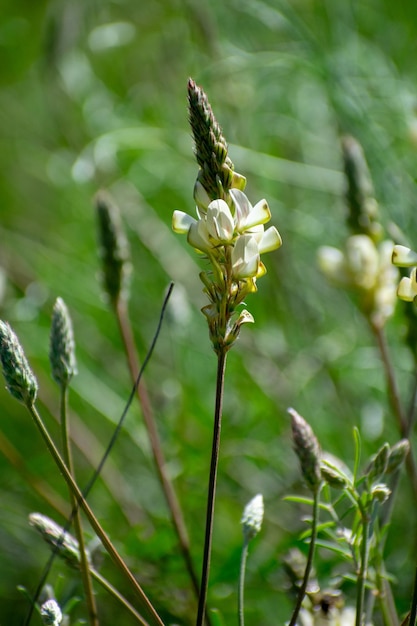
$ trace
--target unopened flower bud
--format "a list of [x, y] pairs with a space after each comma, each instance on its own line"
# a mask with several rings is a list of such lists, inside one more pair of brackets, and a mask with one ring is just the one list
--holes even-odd
[[[59, 557], [66, 561], [69, 566], [75, 568], [79, 568], [80, 556], [78, 541], [69, 533], [47, 516], [39, 513], [31, 513], [29, 516], [29, 522], [41, 535], [46, 542], [53, 547]], [[90, 560], [90, 556], [87, 552], [87, 559]]]
[[326, 461], [322, 460], [320, 466], [321, 470], [321, 474], [324, 481], [330, 486], [337, 489], [343, 489], [347, 484], [347, 479], [341, 473], [336, 470], [336, 468], [328, 464]]
[[384, 443], [378, 451], [372, 460], [368, 469], [367, 474], [367, 478], [370, 483], [383, 477], [386, 471], [390, 452], [390, 448], [388, 443]]
[[384, 484], [383, 483], [379, 484], [375, 484], [372, 488], [371, 493], [372, 498], [376, 500], [382, 504], [387, 501], [391, 494], [391, 490]]
[[57, 298], [53, 309], [50, 339], [50, 350], [49, 354], [53, 378], [59, 385], [67, 385], [70, 381], [73, 375], [77, 373], [75, 354], [75, 346], [72, 323], [68, 310], [64, 302], [61, 298]]
[[294, 447], [296, 453], [299, 458], [303, 475], [308, 485], [313, 492], [317, 491], [321, 483], [321, 479], [320, 459], [321, 455], [320, 448], [318, 441], [309, 425], [293, 408], [287, 409], [292, 419], [292, 428]]
[[398, 469], [402, 465], [406, 458], [410, 450], [410, 442], [406, 439], [402, 439], [393, 446], [391, 447], [388, 459], [387, 467], [386, 472], [388, 474], [392, 473]]
[[244, 509], [241, 521], [244, 537], [246, 541], [249, 541], [257, 535], [261, 529], [264, 512], [263, 494], [258, 494], [248, 503]]
[[7, 389], [14, 397], [28, 406], [33, 406], [36, 399], [38, 387], [36, 379], [31, 370], [18, 339], [9, 324], [0, 320], [0, 356], [2, 367]]

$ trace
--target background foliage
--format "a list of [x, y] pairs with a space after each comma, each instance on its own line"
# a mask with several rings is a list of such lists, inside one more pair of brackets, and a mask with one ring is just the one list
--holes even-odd
[[[167, 284], [173, 279], [176, 285], [169, 316], [146, 376], [171, 472], [188, 522], [195, 562], [200, 566], [215, 379], [215, 360], [207, 337], [197, 257], [169, 228], [173, 209], [193, 211], [192, 190], [196, 173], [186, 109], [186, 80], [191, 75], [205, 90], [227, 138], [236, 169], [248, 177], [247, 193], [253, 202], [266, 196], [284, 241], [283, 249], [265, 259], [269, 272], [248, 304], [257, 324], [245, 329], [228, 362], [210, 598], [229, 622], [235, 619], [236, 585], [241, 539], [240, 518], [243, 506], [256, 492], [265, 495], [266, 513], [263, 531], [252, 547], [247, 578], [247, 621], [254, 624], [283, 623], [290, 613], [281, 559], [304, 527], [300, 518], [306, 511], [281, 500], [286, 493], [303, 490], [290, 440], [287, 406], [293, 405], [312, 425], [324, 448], [350, 462], [353, 457], [352, 426], [359, 425], [366, 455], [399, 438], [389, 409], [378, 353], [352, 298], [328, 286], [316, 268], [317, 247], [342, 244], [346, 234], [339, 134], [352, 133], [364, 146], [385, 225], [396, 222], [416, 246], [415, 180], [417, 139], [416, 92], [417, 7], [414, 2], [315, 0], [247, 0], [203, 3], [192, 0], [15, 1], [3, 2], [0, 11], [0, 214], [1, 316], [16, 329], [40, 384], [40, 408], [55, 435], [59, 396], [50, 375], [47, 355], [51, 308], [57, 295], [65, 299], [74, 320], [79, 368], [70, 396], [79, 482], [84, 485], [101, 454], [131, 388], [116, 325], [99, 289], [93, 197], [98, 188], [109, 188], [121, 207], [131, 245], [133, 266], [131, 308], [137, 342], [143, 355], [149, 345]], [[188, 624], [195, 609], [165, 505], [154, 471], [138, 407], [134, 404], [121, 437], [91, 497], [92, 505], [165, 619]], [[35, 509], [64, 522], [60, 510], [67, 492], [24, 409], [0, 388], [1, 421], [0, 442], [0, 615], [4, 624], [20, 623], [26, 608], [16, 587], [20, 584], [33, 590], [48, 551], [27, 523], [27, 515]], [[389, 568], [398, 576], [395, 594], [400, 611], [408, 607], [414, 567], [416, 510], [404, 479], [387, 548]], [[402, 345], [403, 311], [401, 305], [387, 329], [404, 398], [411, 384], [412, 358]], [[118, 609], [99, 591], [103, 625], [114, 624]], [[318, 563], [325, 583], [332, 566], [332, 556], [320, 551]], [[66, 576], [61, 598], [80, 589], [78, 579]], [[55, 584], [64, 567], [57, 563], [49, 580]], [[104, 559], [103, 570], [117, 583], [110, 564]]]

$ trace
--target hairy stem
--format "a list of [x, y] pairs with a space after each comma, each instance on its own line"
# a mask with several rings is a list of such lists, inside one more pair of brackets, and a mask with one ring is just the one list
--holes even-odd
[[141, 609], [146, 615], [147, 619], [142, 618], [142, 625], [163, 626], [163, 623], [141, 587], [128, 568], [98, 521], [68, 469], [65, 463], [52, 440], [41, 418], [34, 405], [28, 405], [26, 405], [53, 459], [75, 497], [78, 506], [82, 508], [91, 526], [111, 558], [113, 562], [120, 571], [135, 593]]
[[[199, 596], [199, 585], [191, 555], [189, 538], [180, 504], [166, 469], [166, 463], [146, 385], [142, 379], [136, 389], [136, 393], [141, 407], [144, 421], [152, 451], [154, 461], [160, 483], [171, 515], [171, 519], [176, 533], [183, 558], [192, 583], [193, 589], [197, 600]], [[140, 368], [131, 325], [125, 301], [120, 298], [114, 308], [125, 350], [132, 381], [136, 381]]]
[[313, 508], [313, 513], [311, 533], [309, 549], [306, 566], [302, 583], [299, 590], [296, 603], [289, 626], [296, 626], [298, 616], [306, 591], [311, 570], [313, 563], [313, 561], [317, 536], [317, 529], [319, 513], [320, 492], [320, 488], [318, 488], [314, 491]]
[[206, 609], [207, 594], [210, 565], [213, 525], [218, 463], [220, 446], [221, 425], [225, 370], [227, 353], [226, 349], [221, 349], [218, 354], [215, 408], [211, 459], [208, 492], [206, 517], [205, 538], [202, 570], [199, 601], [196, 626], [202, 626], [204, 621], [204, 616]]
[[[71, 488], [69, 486], [69, 494], [71, 506], [74, 512], [73, 521], [76, 539], [77, 539], [80, 553], [80, 570], [83, 583], [89, 618], [90, 626], [99, 626], [97, 608], [91, 579], [88, 559], [86, 551], [80, 513], [76, 498]], [[60, 405], [61, 430], [63, 450], [63, 458], [71, 475], [75, 478], [72, 456], [67, 415], [68, 388], [66, 384], [61, 384]]]

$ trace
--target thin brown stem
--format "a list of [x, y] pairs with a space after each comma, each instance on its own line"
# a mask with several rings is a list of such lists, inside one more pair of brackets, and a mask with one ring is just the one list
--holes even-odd
[[[199, 598], [199, 585], [191, 555], [189, 538], [180, 504], [166, 468], [166, 463], [151, 404], [145, 383], [142, 378], [136, 389], [136, 393], [142, 410], [143, 419], [146, 427], [155, 465], [160, 483], [171, 515], [172, 522], [177, 535], [180, 548], [192, 585], [196, 598]], [[133, 382], [136, 381], [140, 370], [140, 366], [127, 307], [124, 300], [120, 299], [115, 307], [115, 312], [126, 354], [130, 373]]]
[[[388, 393], [390, 404], [397, 421], [398, 427], [401, 437], [408, 438], [410, 430], [410, 421], [406, 417], [401, 404], [399, 392], [396, 381], [384, 333], [381, 327], [375, 324], [370, 321], [371, 328], [376, 339], [381, 358], [384, 368], [387, 383]], [[415, 498], [417, 499], [417, 471], [413, 453], [410, 447], [410, 451], [406, 458], [406, 467]]]
[[213, 524], [216, 489], [218, 460], [219, 458], [221, 427], [222, 410], [224, 387], [224, 382], [227, 352], [223, 348], [218, 354], [216, 392], [214, 422], [211, 461], [208, 491], [204, 550], [199, 601], [196, 626], [202, 626], [204, 621], [204, 617], [206, 610], [207, 595], [210, 566]]
[[[71, 506], [74, 512], [73, 517], [73, 521], [75, 533], [78, 542], [80, 557], [80, 569], [85, 595], [89, 618], [90, 626], [99, 626], [99, 622], [96, 603], [93, 589], [89, 563], [85, 545], [80, 513], [76, 498], [71, 488], [69, 486], [69, 494]], [[68, 388], [66, 384], [61, 385], [60, 407], [61, 429], [63, 452], [63, 458], [71, 475], [75, 478], [70, 440], [67, 412]]]
[[141, 610], [146, 616], [146, 620], [142, 617], [142, 622], [143, 626], [164, 626], [162, 621], [144, 592], [117, 551], [91, 509], [73, 478], [60, 454], [52, 440], [41, 418], [34, 405], [26, 405], [53, 459], [75, 497], [78, 505], [84, 512], [91, 526], [111, 558], [113, 562], [120, 571], [135, 593]]

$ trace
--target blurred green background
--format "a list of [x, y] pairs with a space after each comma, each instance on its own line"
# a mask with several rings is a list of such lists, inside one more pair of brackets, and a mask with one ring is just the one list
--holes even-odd
[[[352, 463], [354, 424], [361, 429], [365, 458], [386, 440], [393, 444], [399, 437], [389, 407], [379, 357], [365, 323], [350, 296], [327, 285], [315, 265], [319, 245], [342, 245], [346, 236], [344, 190], [339, 138], [344, 132], [354, 135], [364, 146], [385, 226], [395, 221], [416, 246], [417, 76], [417, 6], [413, 0], [393, 3], [388, 0], [240, 0], [201, 2], [197, 0], [102, 0], [42, 1], [2, 0], [0, 14], [0, 315], [15, 328], [40, 384], [39, 409], [57, 438], [58, 391], [49, 373], [48, 348], [50, 316], [55, 297], [64, 297], [74, 322], [79, 373], [73, 383], [70, 398], [78, 479], [85, 485], [110, 436], [131, 388], [115, 320], [100, 292], [93, 199], [98, 188], [109, 188], [121, 209], [131, 247], [133, 267], [130, 308], [140, 354], [144, 354], [152, 339], [166, 287], [173, 279], [175, 288], [166, 322], [146, 377], [170, 469], [188, 525], [196, 568], [200, 570], [212, 424], [216, 364], [200, 309], [205, 303], [198, 277], [201, 263], [184, 239], [170, 232], [172, 210], [194, 211], [192, 192], [197, 171], [187, 119], [186, 86], [190, 75], [204, 88], [227, 139], [236, 169], [248, 177], [247, 194], [253, 202], [266, 197], [285, 245], [265, 259], [268, 273], [247, 303], [257, 323], [243, 329], [240, 341], [229, 356], [209, 602], [220, 610], [227, 624], [236, 620], [236, 586], [241, 544], [240, 518], [244, 504], [257, 492], [264, 494], [266, 514], [262, 532], [251, 547], [247, 578], [247, 624], [283, 624], [291, 609], [281, 562], [287, 550], [298, 542], [307, 509], [282, 501], [284, 494], [305, 492], [291, 445], [287, 407], [292, 405], [311, 423], [324, 448]], [[91, 505], [167, 623], [193, 623], [194, 602], [153, 466], [139, 408], [134, 404], [101, 479], [90, 496]], [[34, 591], [49, 551], [26, 521], [29, 512], [40, 511], [63, 523], [64, 519], [54, 508], [68, 493], [25, 410], [0, 386], [0, 622], [20, 625], [28, 608], [16, 586]], [[415, 563], [416, 511], [404, 478], [387, 547], [387, 565], [397, 578], [394, 591], [400, 611], [408, 607]], [[403, 344], [403, 309], [399, 306], [387, 329], [402, 395], [407, 402], [413, 361]], [[76, 577], [57, 562], [48, 581], [60, 588], [60, 600], [82, 592]], [[130, 622], [99, 588], [102, 626]], [[320, 551], [317, 564], [325, 585], [334, 565], [331, 555]], [[117, 586], [119, 577], [105, 557], [102, 570]], [[83, 616], [83, 605], [72, 616]]]

